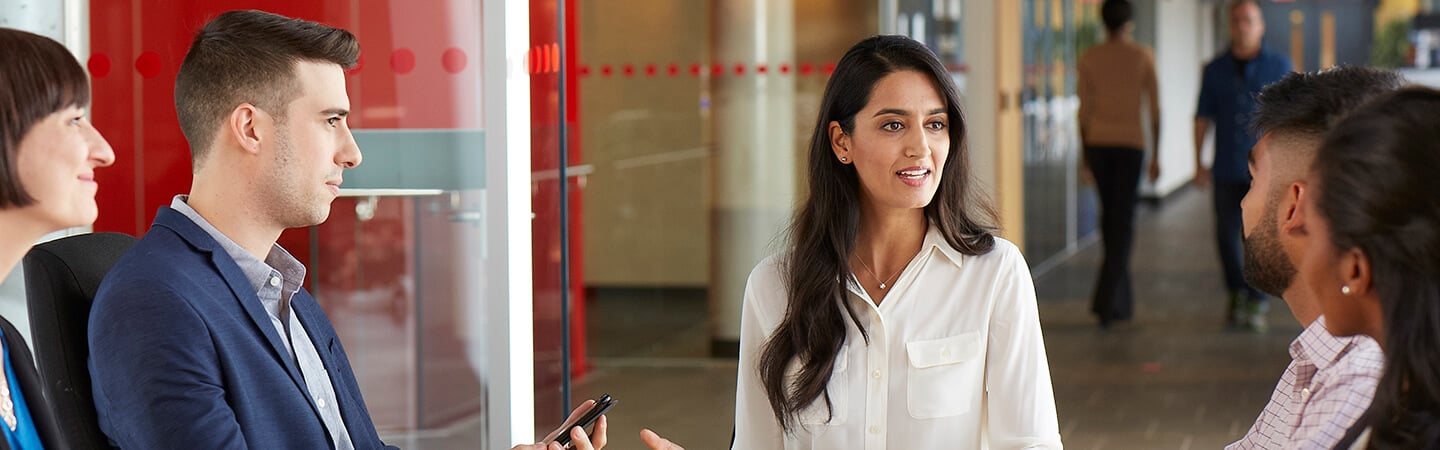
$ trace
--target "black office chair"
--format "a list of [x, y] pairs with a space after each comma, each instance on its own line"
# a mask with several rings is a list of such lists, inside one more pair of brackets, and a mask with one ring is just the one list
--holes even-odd
[[79, 449], [103, 449], [112, 447], [99, 427], [93, 400], [87, 362], [88, 354], [87, 326], [90, 309], [101, 280], [122, 255], [138, 241], [135, 237], [119, 233], [94, 233], [68, 237], [37, 245], [24, 257], [23, 264], [28, 308], [37, 366], [45, 385], [61, 429], [65, 433], [71, 447]]

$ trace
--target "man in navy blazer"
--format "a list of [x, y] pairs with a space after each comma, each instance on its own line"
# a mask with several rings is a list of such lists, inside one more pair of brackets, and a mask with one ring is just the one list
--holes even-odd
[[[112, 443], [124, 449], [388, 449], [377, 435], [345, 352], [324, 312], [302, 286], [307, 268], [275, 243], [283, 230], [322, 224], [339, 189], [343, 171], [360, 165], [361, 154], [345, 122], [350, 108], [343, 71], [356, 65], [359, 49], [355, 37], [347, 31], [259, 11], [232, 11], [220, 15], [200, 30], [177, 74], [175, 96], [180, 125], [190, 145], [194, 177], [189, 194], [176, 196], [169, 207], [160, 208], [151, 229], [109, 272], [98, 291], [89, 320], [90, 372], [100, 426]], [[606, 444], [606, 419], [601, 415], [591, 435], [579, 427], [557, 431], [539, 443], [516, 446], [513, 450], [561, 450], [553, 437], [568, 431], [577, 450], [601, 450]], [[652, 433], [641, 433], [650, 448], [682, 450]], [[589, 400], [571, 413], [572, 421], [595, 404]]]
[[181, 127], [190, 145], [194, 177], [189, 196], [176, 196], [169, 208], [160, 208], [151, 229], [112, 269], [98, 291], [89, 322], [90, 369], [101, 428], [115, 445], [128, 449], [383, 449], [344, 350], [324, 312], [301, 285], [306, 268], [275, 242], [283, 230], [323, 223], [338, 192], [342, 171], [359, 165], [362, 157], [345, 122], [349, 107], [343, 70], [355, 65], [359, 50], [355, 37], [345, 30], [257, 11], [231, 11], [219, 16], [200, 30], [178, 73], [175, 98]]

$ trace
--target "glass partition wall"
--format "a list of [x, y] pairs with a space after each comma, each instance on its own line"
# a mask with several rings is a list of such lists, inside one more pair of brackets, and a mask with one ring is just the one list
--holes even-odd
[[414, 449], [507, 448], [515, 442], [533, 442], [537, 378], [533, 355], [549, 355], [549, 349], [532, 347], [536, 325], [551, 329], [531, 295], [554, 267], [532, 262], [532, 235], [559, 235], [555, 222], [532, 222], [531, 142], [559, 133], [552, 128], [531, 129], [531, 77], [537, 51], [532, 48], [530, 2], [510, 0], [318, 1], [144, 2], [94, 0], [89, 3], [89, 50], [81, 53], [94, 83], [93, 119], [115, 148], [118, 162], [105, 173], [109, 188], [100, 193], [101, 214], [95, 230], [143, 234], [158, 208], [189, 188], [191, 161], [173, 109], [173, 79], [196, 30], [226, 9], [259, 9], [348, 29], [360, 39], [361, 62], [345, 76], [352, 109], [347, 120], [365, 157], [362, 165], [350, 172], [325, 224], [286, 232], [279, 242], [309, 267], [307, 285], [327, 313], [345, 345], [376, 425], [388, 443]]

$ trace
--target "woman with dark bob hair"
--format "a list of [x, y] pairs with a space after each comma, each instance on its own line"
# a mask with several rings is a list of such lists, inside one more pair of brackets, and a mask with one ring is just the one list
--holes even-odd
[[[95, 168], [111, 165], [115, 157], [111, 148], [85, 117], [90, 98], [89, 83], [83, 68], [61, 44], [50, 39], [19, 30], [0, 28], [0, 88], [0, 231], [0, 273], [9, 273], [34, 244], [48, 233], [66, 228], [90, 225], [97, 217]], [[24, 338], [9, 321], [0, 317], [0, 344], [4, 365], [0, 375], [0, 435], [0, 449], [22, 449], [65, 448], [64, 435], [43, 394], [43, 388]]]
[[1305, 233], [1310, 242], [1299, 269], [1320, 301], [1329, 331], [1338, 336], [1366, 334], [1382, 347], [1386, 361], [1371, 406], [1337, 448], [1378, 449], [1440, 449], [1440, 115], [1440, 91], [1413, 86], [1376, 99], [1339, 122], [1319, 150], [1307, 179], [1309, 193], [1302, 202]]
[[841, 58], [826, 87], [808, 153], [808, 196], [793, 220], [787, 251], [763, 260], [750, 275], [744, 299], [737, 394], [735, 449], [941, 448], [1061, 448], [1055, 406], [1030, 273], [1016, 246], [994, 235], [994, 213], [987, 199], [972, 187], [959, 92], [946, 69], [923, 44], [902, 36], [876, 36], [859, 42]]

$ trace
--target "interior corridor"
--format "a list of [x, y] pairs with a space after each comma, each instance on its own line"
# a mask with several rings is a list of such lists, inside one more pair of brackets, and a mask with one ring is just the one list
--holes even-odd
[[[1214, 449], [1237, 439], [1256, 418], [1288, 361], [1287, 343], [1302, 330], [1281, 301], [1273, 300], [1268, 334], [1226, 331], [1222, 326], [1223, 286], [1214, 247], [1209, 192], [1188, 188], [1174, 194], [1158, 207], [1142, 205], [1138, 216], [1136, 253], [1134, 260], [1137, 299], [1135, 323], [1102, 332], [1088, 311], [1089, 297], [1100, 260], [1100, 246], [1091, 243], [1037, 277], [1036, 284], [1064, 443], [1068, 449]], [[621, 402], [609, 413], [611, 448], [641, 448], [637, 433], [642, 426], [654, 429], [692, 450], [720, 449], [728, 446], [734, 411], [735, 360], [709, 358], [704, 293], [651, 293], [599, 292], [588, 312], [595, 370], [575, 385], [576, 400], [608, 393]]]

